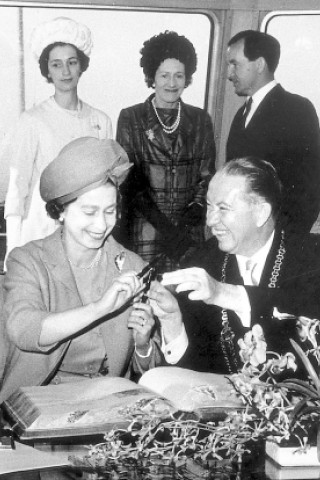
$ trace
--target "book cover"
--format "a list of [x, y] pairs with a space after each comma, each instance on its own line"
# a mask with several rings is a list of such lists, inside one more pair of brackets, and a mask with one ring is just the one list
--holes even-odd
[[208, 417], [209, 413], [225, 411], [229, 408], [239, 408], [244, 405], [235, 395], [231, 395], [232, 388], [225, 376], [198, 372], [174, 367], [159, 367], [145, 373], [138, 384], [127, 379], [114, 377], [102, 377], [57, 385], [26, 387], [20, 388], [4, 402], [3, 406], [15, 431], [21, 440], [60, 439], [66, 437], [77, 437], [101, 435], [115, 427], [129, 426], [131, 414], [168, 416], [178, 410], [196, 411], [202, 419]]

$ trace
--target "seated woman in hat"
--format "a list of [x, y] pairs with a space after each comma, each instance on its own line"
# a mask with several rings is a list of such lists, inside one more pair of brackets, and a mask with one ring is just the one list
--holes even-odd
[[154, 324], [150, 305], [138, 302], [131, 308], [131, 300], [142, 288], [142, 281], [136, 274], [145, 266], [140, 257], [124, 248], [114, 240], [112, 233], [117, 217], [118, 188], [125, 178], [130, 166], [126, 152], [114, 141], [85, 137], [75, 140], [64, 147], [56, 159], [48, 165], [41, 175], [40, 191], [50, 217], [60, 220], [61, 227], [48, 237], [30, 242], [24, 246], [16, 248], [8, 255], [5, 283], [5, 310], [6, 332], [10, 342], [8, 359], [0, 395], [1, 402], [20, 386], [27, 386], [74, 381], [82, 378], [100, 375], [121, 376], [128, 375], [130, 369], [140, 373], [160, 362], [160, 356], [157, 345], [150, 337]]
[[45, 208], [40, 196], [39, 187], [40, 176], [45, 167], [55, 158], [63, 147], [76, 138], [89, 136], [101, 139], [112, 138], [112, 127], [110, 118], [103, 112], [82, 101], [78, 95], [78, 83], [83, 73], [88, 69], [92, 45], [91, 32], [87, 26], [65, 17], [59, 17], [36, 26], [31, 35], [31, 49], [38, 64], [42, 75], [54, 88], [53, 95], [28, 110], [23, 112], [12, 134], [8, 136], [8, 148], [4, 149], [1, 159], [2, 164], [10, 164], [10, 178], [5, 203], [5, 213], [7, 229], [7, 254], [14, 247], [23, 245], [29, 241], [43, 238], [51, 233], [57, 228], [58, 222], [46, 215]]

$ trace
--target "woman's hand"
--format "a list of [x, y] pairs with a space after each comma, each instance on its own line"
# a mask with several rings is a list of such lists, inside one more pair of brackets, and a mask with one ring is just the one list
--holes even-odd
[[116, 278], [98, 301], [90, 303], [84, 306], [49, 315], [44, 319], [39, 340], [39, 345], [44, 346], [49, 346], [61, 341], [82, 330], [103, 317], [116, 311], [135, 295], [139, 293], [142, 288], [142, 282], [133, 271], [129, 271]]
[[101, 316], [111, 313], [117, 310], [123, 306], [127, 301], [139, 292], [143, 285], [142, 280], [138, 278], [135, 272], [129, 271], [114, 279], [112, 283], [97, 303], [98, 307], [101, 311]]
[[133, 328], [133, 335], [137, 351], [142, 355], [147, 355], [149, 347], [149, 342], [152, 330], [155, 324], [152, 308], [149, 304], [139, 302], [133, 304], [133, 308], [128, 321], [128, 328]]
[[188, 295], [189, 300], [201, 300], [209, 304], [214, 304], [219, 293], [219, 289], [220, 283], [212, 277], [202, 268], [193, 267], [163, 274], [162, 285], [177, 285], [176, 290], [177, 293], [187, 291], [191, 291]]

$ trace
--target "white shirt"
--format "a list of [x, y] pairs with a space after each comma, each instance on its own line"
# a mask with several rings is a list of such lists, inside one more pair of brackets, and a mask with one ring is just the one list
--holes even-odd
[[[271, 248], [274, 237], [274, 230], [271, 235], [263, 247], [262, 247], [250, 257], [240, 255], [236, 255], [238, 265], [240, 274], [244, 280], [244, 285], [253, 285], [252, 278], [252, 272], [248, 277], [246, 274], [246, 266], [248, 261], [250, 261], [254, 267], [254, 273], [255, 285], [259, 285], [263, 269], [265, 265], [266, 259], [268, 255]], [[246, 290], [242, 288], [242, 293], [243, 299], [241, 312], [236, 312], [240, 319], [244, 327], [249, 327], [251, 323], [251, 307], [248, 296]]]
[[188, 337], [185, 328], [184, 324], [182, 324], [181, 331], [178, 337], [177, 337], [166, 345], [163, 335], [161, 331], [161, 349], [164, 355], [166, 362], [170, 364], [176, 364], [184, 354], [188, 346]]
[[[240, 255], [236, 255], [236, 257], [240, 273], [243, 279], [245, 275], [246, 266], [248, 261], [251, 261], [254, 266], [254, 276], [257, 285], [259, 284], [266, 260], [268, 254], [271, 248], [274, 236], [274, 230], [271, 235], [263, 247], [262, 247], [255, 253], [250, 257]], [[248, 283], [247, 281], [246, 285], [251, 285], [254, 283]]]
[[[252, 103], [250, 111], [246, 119], [245, 126], [247, 126], [258, 107], [267, 94], [274, 88], [277, 84], [276, 80], [272, 80], [272, 81], [265, 85], [261, 88], [251, 97], [252, 99]], [[249, 96], [247, 99], [248, 100]]]

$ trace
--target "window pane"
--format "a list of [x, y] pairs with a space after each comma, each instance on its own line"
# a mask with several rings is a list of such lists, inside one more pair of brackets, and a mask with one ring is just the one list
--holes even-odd
[[38, 23], [60, 16], [67, 16], [85, 24], [91, 29], [94, 43], [89, 69], [83, 75], [79, 83], [79, 96], [85, 101], [107, 113], [111, 118], [115, 132], [118, 115], [121, 108], [144, 101], [153, 91], [145, 86], [142, 70], [139, 65], [140, 57], [139, 51], [144, 41], [154, 35], [166, 30], [173, 30], [185, 36], [194, 44], [198, 57], [198, 67], [193, 79], [193, 84], [187, 88], [183, 95], [183, 100], [203, 108], [205, 97], [209, 46], [211, 30], [211, 24], [206, 15], [152, 12], [141, 12], [85, 8], [80, 9], [43, 7], [36, 7], [23, 7], [20, 22], [23, 31], [21, 43], [23, 51], [24, 73], [22, 77], [23, 83], [19, 86], [19, 78], [21, 74], [19, 67], [19, 9], [15, 7], [0, 7], [0, 53], [7, 63], [6, 68], [1, 68], [0, 80], [1, 94], [0, 132], [2, 137], [5, 132], [17, 119], [20, 112], [19, 99], [25, 97], [25, 104], [21, 108], [29, 108], [53, 94], [53, 88], [41, 75], [38, 65], [31, 53], [29, 43], [31, 31]]
[[266, 32], [272, 35], [278, 39], [281, 45], [281, 56], [279, 65], [276, 71], [276, 80], [281, 83], [284, 88], [294, 93], [297, 93], [310, 99], [317, 110], [318, 115], [320, 118], [320, 90], [318, 87], [318, 81], [320, 74], [319, 49], [320, 47], [320, 14], [286, 14], [272, 17], [266, 25]]

